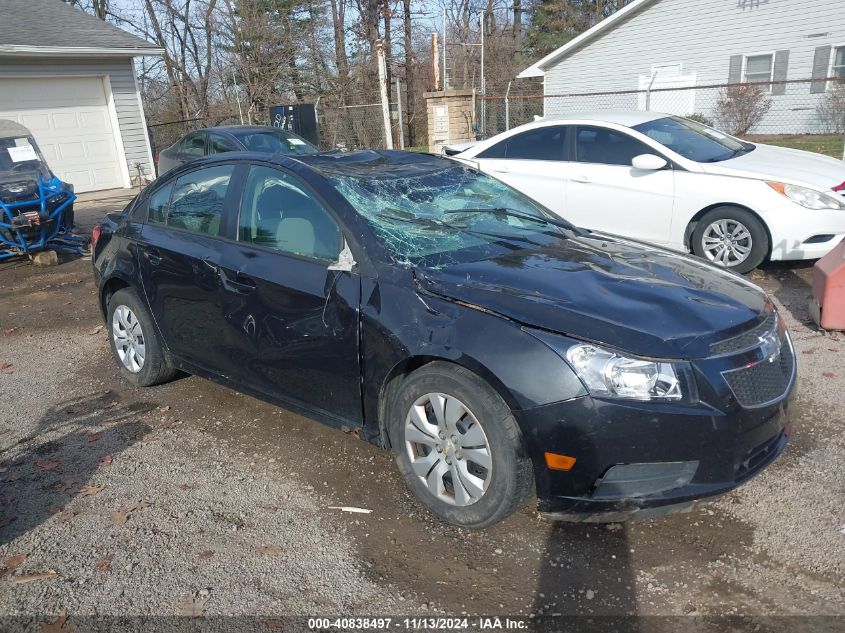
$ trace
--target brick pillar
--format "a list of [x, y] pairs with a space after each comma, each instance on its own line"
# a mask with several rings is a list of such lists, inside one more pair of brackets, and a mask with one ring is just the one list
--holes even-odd
[[443, 145], [447, 144], [468, 142], [475, 139], [475, 133], [472, 127], [475, 121], [475, 113], [473, 109], [473, 90], [448, 90], [424, 93], [427, 105], [428, 135], [428, 152], [439, 153]]

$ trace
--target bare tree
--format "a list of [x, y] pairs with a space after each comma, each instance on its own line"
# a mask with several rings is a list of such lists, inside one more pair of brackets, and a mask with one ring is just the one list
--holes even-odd
[[755, 125], [761, 121], [772, 105], [764, 84], [748, 83], [731, 85], [723, 89], [716, 104], [716, 117], [724, 129], [733, 135], [744, 135]]

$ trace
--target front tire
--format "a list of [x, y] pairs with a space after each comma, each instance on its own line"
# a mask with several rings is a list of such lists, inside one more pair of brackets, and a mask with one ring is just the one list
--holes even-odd
[[410, 489], [427, 508], [446, 521], [463, 527], [483, 528], [502, 520], [525, 504], [534, 491], [532, 461], [525, 455], [520, 430], [508, 406], [490, 386], [474, 374], [462, 367], [443, 362], [433, 362], [405, 377], [387, 408], [389, 432], [398, 467]]
[[747, 210], [738, 207], [722, 206], [707, 212], [698, 222], [692, 236], [692, 249], [694, 254], [719, 266], [741, 273], [747, 273], [761, 264], [769, 253], [769, 237], [763, 225], [755, 215]]
[[175, 376], [176, 371], [169, 366], [164, 355], [162, 346], [150, 315], [146, 307], [133, 290], [126, 288], [116, 291], [108, 300], [107, 323], [112, 353], [120, 368], [122, 375], [135, 385], [145, 387], [168, 381]]

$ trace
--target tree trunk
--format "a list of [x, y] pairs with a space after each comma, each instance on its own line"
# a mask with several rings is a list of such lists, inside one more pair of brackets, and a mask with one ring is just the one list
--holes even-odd
[[[410, 124], [410, 119], [414, 112], [414, 90], [415, 86], [414, 77], [414, 61], [412, 35], [411, 12], [411, 0], [403, 0], [403, 7], [404, 11], [403, 15], [405, 70], [405, 93], [407, 102], [408, 124], [408, 145], [412, 147], [415, 146], [415, 140], [414, 127]], [[403, 107], [400, 101], [399, 108]]]
[[334, 38], [336, 63], [338, 75], [340, 98], [340, 105], [348, 105], [348, 81], [349, 77], [348, 60], [346, 49], [345, 28], [345, 0], [330, 0]]
[[515, 50], [516, 54], [520, 54], [522, 50], [522, 0], [513, 0], [513, 18], [514, 22], [513, 27], [513, 33], [515, 45]]

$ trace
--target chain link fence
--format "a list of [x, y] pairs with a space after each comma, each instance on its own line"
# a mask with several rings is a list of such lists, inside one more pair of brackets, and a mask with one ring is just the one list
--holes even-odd
[[[388, 147], [381, 102], [373, 102], [363, 104], [342, 106], [327, 104], [318, 108], [317, 113], [320, 130], [320, 145], [323, 150], [337, 149], [384, 148]], [[390, 131], [393, 147], [397, 149], [404, 145], [404, 135], [400, 137], [400, 117], [404, 118], [404, 112], [400, 114], [397, 101], [390, 104]]]
[[[380, 95], [363, 93], [355, 96], [360, 103], [341, 105], [330, 99], [314, 99], [319, 132], [319, 145], [322, 150], [341, 149], [350, 150], [364, 148], [387, 148], [388, 144]], [[203, 128], [242, 123], [236, 105], [231, 111], [197, 118], [149, 123], [148, 127], [151, 144], [154, 155], [169, 147], [187, 133]], [[408, 137], [408, 126], [413, 125], [417, 137], [425, 138], [425, 122], [413, 117], [409, 120], [404, 89], [393, 84], [389, 109], [389, 132], [394, 149], [404, 148]], [[269, 112], [253, 112], [247, 115], [253, 124], [269, 124]]]
[[780, 137], [785, 143], [842, 158], [845, 139], [845, 80], [833, 77], [825, 79], [806, 79], [754, 84], [685, 85], [636, 90], [593, 92], [543, 95], [541, 91], [509, 96], [480, 96], [476, 102], [476, 131], [479, 138], [483, 139], [533, 120], [537, 117], [617, 111], [642, 111], [649, 110], [688, 117], [735, 135], [763, 141], [777, 141]]

